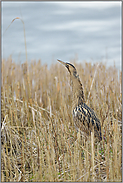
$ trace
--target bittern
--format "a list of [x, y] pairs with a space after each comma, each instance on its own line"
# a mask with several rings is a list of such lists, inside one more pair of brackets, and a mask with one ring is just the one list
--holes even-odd
[[73, 120], [76, 128], [79, 129], [80, 129], [80, 131], [85, 133], [88, 136], [90, 136], [92, 131], [94, 131], [94, 134], [97, 139], [98, 137], [98, 140], [102, 140], [101, 127], [100, 121], [93, 110], [89, 107], [86, 104], [84, 96], [83, 87], [80, 80], [79, 76], [75, 67], [70, 63], [64, 62], [60, 60], [58, 60], [59, 62], [65, 66], [70, 74], [70, 78], [72, 87], [72, 106]]

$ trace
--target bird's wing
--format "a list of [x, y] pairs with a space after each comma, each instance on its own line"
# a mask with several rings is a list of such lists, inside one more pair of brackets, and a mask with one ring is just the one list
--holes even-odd
[[[95, 135], [100, 137], [101, 139], [101, 128], [100, 121], [97, 117], [94, 111], [84, 103], [76, 107], [73, 111], [73, 117], [75, 122], [78, 127], [80, 126], [80, 130], [81, 129], [89, 133], [92, 131], [92, 126], [94, 126]], [[78, 122], [79, 120], [79, 124]]]

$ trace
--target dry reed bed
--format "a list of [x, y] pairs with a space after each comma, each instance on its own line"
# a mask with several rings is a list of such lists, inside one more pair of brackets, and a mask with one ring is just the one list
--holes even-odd
[[14, 63], [10, 57], [8, 60], [2, 60], [2, 74], [1, 117], [2, 122], [1, 133], [2, 148], [1, 151], [1, 180], [4, 181], [82, 181], [121, 181], [122, 177], [121, 164], [121, 149], [122, 145], [121, 138], [122, 115], [121, 88], [121, 72], [118, 78], [118, 70], [114, 67], [107, 68], [102, 64], [96, 64], [93, 66], [89, 63], [77, 64], [75, 60], [72, 61], [77, 68], [79, 74], [84, 88], [85, 97], [88, 105], [95, 110], [101, 122], [104, 139], [98, 144], [92, 135], [86, 142], [81, 136], [79, 131], [77, 134], [73, 124], [71, 112], [71, 89], [69, 81], [69, 76], [66, 70], [59, 64], [54, 62], [48, 70], [47, 65], [42, 65], [40, 61], [32, 61], [28, 66], [27, 63], [21, 64]]

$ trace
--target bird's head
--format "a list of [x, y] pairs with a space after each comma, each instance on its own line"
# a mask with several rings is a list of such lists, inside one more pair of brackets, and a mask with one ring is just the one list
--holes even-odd
[[57, 59], [57, 61], [58, 61], [65, 66], [68, 70], [70, 74], [71, 75], [76, 76], [77, 72], [76, 69], [72, 64], [65, 62], [62, 61]]

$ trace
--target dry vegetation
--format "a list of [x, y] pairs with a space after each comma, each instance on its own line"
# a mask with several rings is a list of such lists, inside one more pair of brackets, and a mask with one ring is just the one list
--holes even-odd
[[2, 77], [1, 100], [1, 151], [1, 181], [41, 181], [91, 181], [121, 181], [122, 179], [121, 161], [122, 157], [122, 138], [122, 133], [121, 129], [122, 123], [121, 79], [121, 72], [118, 77], [118, 70], [114, 67], [107, 68], [101, 63], [97, 68], [97, 64], [92, 66], [90, 63], [77, 64], [75, 60], [71, 61], [76, 67], [80, 76], [84, 89], [85, 97], [88, 105], [94, 109], [101, 122], [102, 128], [103, 138], [102, 142], [97, 143], [93, 136], [89, 137], [88, 141], [84, 141], [79, 132], [77, 133], [73, 124], [71, 110], [71, 88], [69, 82], [69, 76], [67, 70], [62, 66], [56, 62], [48, 69], [47, 65], [42, 65], [41, 61], [33, 61], [29, 64], [15, 64], [10, 57], [8, 60], [2, 60]]

